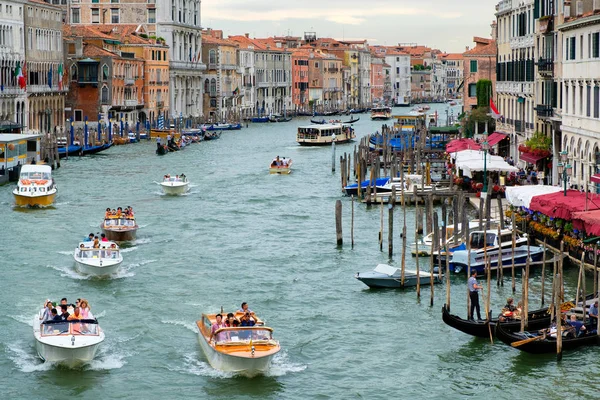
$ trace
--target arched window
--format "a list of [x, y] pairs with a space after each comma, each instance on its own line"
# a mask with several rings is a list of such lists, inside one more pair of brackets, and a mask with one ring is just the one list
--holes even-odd
[[102, 73], [103, 81], [108, 81], [109, 75], [109, 68], [107, 64], [104, 64], [102, 68]]
[[216, 79], [212, 78], [210, 84], [210, 95], [212, 96], [216, 96], [216, 91], [217, 93], [216, 86]]
[[107, 86], [105, 85], [103, 85], [101, 92], [101, 103], [106, 104], [110, 103], [109, 102], [109, 90]]
[[73, 81], [77, 81], [78, 78], [78, 74], [77, 67], [74, 63], [71, 67], [71, 80]]
[[217, 62], [216, 51], [215, 49], [211, 49], [209, 52], [209, 64], [216, 64]]
[[204, 93], [209, 93], [209, 79], [206, 79], [204, 83]]

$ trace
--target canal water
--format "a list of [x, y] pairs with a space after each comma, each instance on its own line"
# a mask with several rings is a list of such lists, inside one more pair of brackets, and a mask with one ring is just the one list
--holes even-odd
[[[424, 286], [420, 302], [415, 291], [371, 290], [352, 277], [356, 272], [372, 270], [377, 263], [401, 264], [401, 212], [397, 210], [395, 253], [391, 260], [378, 249], [379, 207], [355, 206], [355, 247], [350, 246], [350, 199], [341, 196], [339, 173], [331, 174], [331, 148], [302, 148], [295, 143], [296, 127], [309, 121], [301, 118], [282, 124], [256, 124], [237, 132], [224, 132], [220, 140], [195, 144], [180, 152], [157, 157], [154, 142], [112, 148], [103, 155], [65, 160], [54, 175], [60, 191], [54, 208], [42, 210], [13, 209], [12, 184], [0, 188], [1, 221], [2, 301], [6, 308], [0, 315], [0, 373], [2, 377], [2, 399], [58, 398], [145, 399], [196, 398], [262, 399], [431, 398], [563, 398], [565, 393], [593, 397], [599, 390], [598, 348], [566, 354], [559, 365], [552, 356], [533, 357], [501, 344], [469, 337], [442, 324], [440, 311], [445, 298], [445, 285], [435, 286], [434, 307], [429, 307], [429, 288]], [[195, 322], [203, 312], [235, 310], [243, 300], [273, 327], [283, 349], [267, 375], [252, 379], [212, 370], [198, 345]], [[69, 370], [42, 363], [36, 356], [32, 334], [33, 317], [46, 298], [87, 298], [107, 337], [96, 360], [81, 370]], [[72, 252], [78, 241], [91, 232], [97, 233], [105, 208], [132, 205], [141, 228], [136, 241], [124, 250], [123, 270], [112, 279], [91, 279], [75, 272]], [[188, 195], [176, 198], [164, 197], [155, 183], [165, 174], [186, 174], [194, 186]], [[466, 315], [466, 278], [455, 275], [451, 285], [453, 312]], [[294, 159], [293, 173], [288, 176], [268, 175], [267, 165], [277, 155]], [[344, 247], [335, 246], [334, 206], [337, 199], [343, 199]], [[498, 311], [511, 292], [509, 281], [499, 289], [492, 283], [492, 308]], [[355, 127], [359, 138], [381, 127], [363, 114]], [[531, 284], [531, 307], [539, 305], [541, 285], [538, 271]], [[572, 296], [576, 285], [576, 271], [567, 271], [567, 293]], [[413, 209], [408, 210], [409, 244], [414, 238]], [[353, 145], [338, 145], [337, 155], [352, 151]], [[415, 259], [407, 256], [407, 266], [414, 268]], [[517, 275], [517, 295], [520, 291], [520, 279]]]

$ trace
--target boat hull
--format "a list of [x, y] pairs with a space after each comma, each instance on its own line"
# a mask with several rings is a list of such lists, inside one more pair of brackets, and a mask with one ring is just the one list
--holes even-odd
[[211, 346], [208, 343], [200, 331], [198, 334], [198, 340], [203, 351], [210, 365], [214, 368], [222, 371], [239, 373], [250, 377], [265, 373], [269, 369], [273, 357], [276, 353], [260, 357], [239, 357], [225, 354], [217, 351]]
[[137, 228], [128, 230], [111, 230], [105, 228], [101, 225], [102, 232], [105, 234], [107, 239], [113, 241], [119, 242], [128, 241], [132, 241], [136, 239]]
[[[515, 257], [511, 254], [503, 253], [502, 260], [502, 269], [510, 269], [514, 260], [514, 264], [520, 265], [526, 263], [527, 259], [527, 252], [523, 252]], [[453, 256], [450, 262], [450, 271], [458, 273], [462, 272], [466, 273], [468, 265], [464, 260], [457, 262]], [[538, 262], [542, 260], [543, 256], [543, 249], [537, 246], [531, 246], [530, 254], [529, 254], [531, 262]], [[475, 270], [479, 273], [483, 273], [486, 269], [486, 265], [482, 262], [471, 262], [470, 267], [471, 271]], [[494, 258], [493, 254], [488, 253], [488, 257], [491, 257], [490, 265], [492, 270], [496, 270], [498, 267], [498, 261], [497, 256]], [[465, 249], [454, 253], [455, 254], [467, 252]]]
[[[331, 146], [332, 142], [332, 140], [326, 141], [313, 141], [297, 140], [298, 144], [302, 146]], [[335, 141], [335, 145], [348, 143], [353, 141], [354, 137], [350, 138], [340, 139], [338, 136]]]
[[189, 190], [189, 183], [186, 182], [185, 184], [175, 185], [173, 185], [169, 183], [161, 183], [161, 186], [164, 194], [169, 195], [181, 195], [187, 193]]
[[269, 169], [269, 173], [272, 174], [290, 174], [291, 172], [291, 167], [270, 167]]
[[[417, 284], [417, 276], [405, 276], [404, 285], [402, 287], [401, 279], [397, 278], [381, 276], [367, 276], [371, 273], [362, 273], [362, 277], [360, 273], [354, 277], [371, 288], [400, 288], [415, 287]], [[430, 277], [421, 277], [420, 284], [422, 286], [430, 285], [431, 282]], [[436, 273], [434, 276], [434, 284], [442, 282]]]
[[100, 276], [108, 276], [112, 275], [117, 272], [120, 267], [122, 260], [115, 262], [110, 263], [105, 261], [102, 266], [85, 263], [76, 259], [77, 269], [82, 273], [87, 275]]
[[85, 346], [72, 348], [72, 347], [55, 346], [40, 342], [42, 341], [36, 339], [36, 350], [40, 358], [47, 362], [58, 363], [70, 368], [75, 368], [90, 362], [95, 358], [97, 352], [101, 342]]
[[56, 196], [56, 190], [53, 193], [41, 196], [23, 196], [13, 191], [16, 206], [21, 207], [47, 207], [53, 204]]

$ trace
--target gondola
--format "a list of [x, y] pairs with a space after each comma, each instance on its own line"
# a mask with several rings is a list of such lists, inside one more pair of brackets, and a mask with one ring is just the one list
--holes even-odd
[[326, 119], [318, 120], [311, 119], [311, 123], [314, 124], [319, 124], [321, 125], [326, 123]]
[[[530, 341], [514, 347], [517, 349], [530, 353], [535, 354], [556, 353], [557, 349], [556, 338], [546, 334], [545, 338], [540, 332], [511, 332], [502, 324], [498, 324], [495, 328], [496, 337], [503, 342], [509, 345], [516, 342], [522, 341], [536, 337], [540, 337], [540, 339]], [[599, 344], [599, 339], [594, 325], [586, 325], [587, 333], [582, 336], [576, 337], [562, 337], [562, 350], [566, 351], [585, 346], [595, 346]]]
[[82, 155], [89, 155], [98, 153], [107, 149], [111, 147], [113, 143], [108, 143], [104, 144], [95, 146], [91, 146], [83, 147], [81, 151]]
[[360, 120], [360, 117], [356, 117], [358, 118], [352, 118], [348, 121], [343, 122], [343, 124], [351, 124], [356, 122]]
[[80, 154], [82, 147], [83, 146], [77, 145], [70, 145], [67, 147], [58, 147], [59, 158], [63, 158], [67, 156], [76, 156]]
[[157, 147], [156, 152], [157, 155], [164, 155], [168, 153], [169, 151], [167, 148], [159, 143], [157, 143]]
[[[464, 319], [455, 315], [450, 314], [445, 305], [442, 307], [442, 317], [444, 322], [448, 325], [464, 333], [477, 337], [488, 338], [490, 334], [490, 329], [493, 334], [495, 325], [502, 325], [506, 331], [512, 331], [520, 329], [521, 323], [519, 320], [514, 320], [498, 323], [498, 318], [492, 318], [489, 322], [490, 328], [488, 328], [488, 321], [472, 321]], [[542, 308], [528, 313], [529, 317], [528, 328], [533, 330], [545, 328], [550, 324], [550, 316], [547, 312], [548, 308]]]

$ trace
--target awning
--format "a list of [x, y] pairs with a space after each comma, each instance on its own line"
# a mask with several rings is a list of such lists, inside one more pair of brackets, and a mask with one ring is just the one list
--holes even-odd
[[508, 135], [497, 132], [491, 133], [488, 137], [487, 141], [490, 146], [494, 146], [495, 145], [507, 137], [507, 136]]
[[455, 160], [456, 167], [463, 171], [463, 176], [472, 177], [472, 172], [482, 171], [487, 170], [487, 171], [508, 172], [517, 172], [518, 168], [510, 165], [504, 161], [502, 157], [490, 154], [486, 154], [482, 151], [468, 150], [464, 150], [451, 155]]
[[582, 193], [576, 190], [567, 190], [566, 197], [562, 191], [544, 195], [534, 196], [531, 200], [529, 209], [540, 212], [545, 215], [550, 217], [571, 220], [575, 219], [574, 213], [581, 212], [586, 210], [596, 210], [600, 208], [600, 197], [596, 194], [587, 193]]
[[576, 212], [572, 214], [574, 221], [580, 221], [584, 228], [587, 235], [600, 235], [600, 210], [592, 210], [594, 211], [580, 212]]
[[520, 160], [528, 162], [534, 164], [538, 161], [546, 157], [547, 156], [532, 155], [534, 154], [528, 153], [520, 153]]
[[599, 183], [600, 185], [600, 174], [595, 174], [590, 177], [590, 181], [595, 183]]
[[446, 146], [447, 153], [453, 153], [462, 151], [467, 150], [478, 150], [482, 147], [472, 139], [461, 138], [450, 141]]
[[537, 185], [526, 185], [524, 186], [509, 186], [505, 188], [505, 195], [508, 202], [515, 207], [523, 207], [530, 208], [531, 201], [533, 197], [553, 193], [559, 192], [562, 190], [560, 186]]

